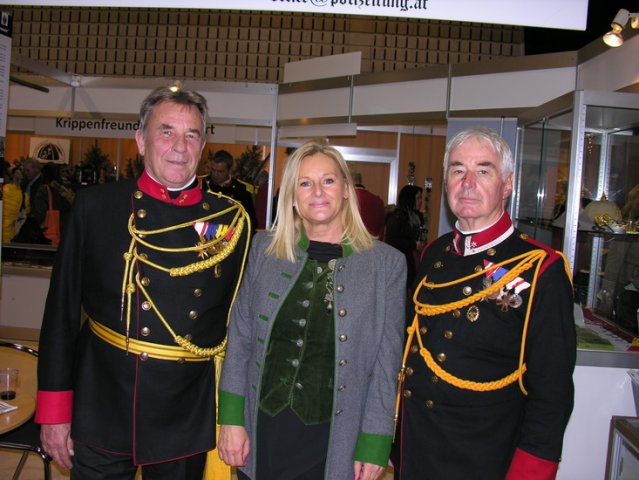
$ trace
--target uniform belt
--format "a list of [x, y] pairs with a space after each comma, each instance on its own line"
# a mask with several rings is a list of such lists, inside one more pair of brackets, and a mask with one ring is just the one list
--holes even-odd
[[118, 348], [145, 358], [152, 358], [162, 360], [186, 361], [190, 362], [207, 361], [212, 357], [206, 357], [198, 356], [186, 350], [179, 346], [173, 346], [153, 343], [131, 338], [128, 339], [123, 335], [90, 318], [88, 320], [91, 331], [100, 339]]

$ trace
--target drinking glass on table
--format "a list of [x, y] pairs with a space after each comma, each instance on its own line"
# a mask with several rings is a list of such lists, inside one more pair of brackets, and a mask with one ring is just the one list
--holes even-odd
[[15, 399], [18, 380], [18, 376], [19, 370], [16, 368], [0, 368], [0, 400], [10, 400]]

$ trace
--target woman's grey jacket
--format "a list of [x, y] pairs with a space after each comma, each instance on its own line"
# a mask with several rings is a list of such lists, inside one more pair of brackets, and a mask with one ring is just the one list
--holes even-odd
[[[325, 478], [332, 480], [353, 480], [354, 460], [385, 465], [392, 440], [397, 378], [400, 367], [405, 318], [406, 264], [404, 256], [397, 250], [379, 241], [374, 241], [374, 247], [368, 251], [346, 255], [338, 260], [334, 272], [334, 297], [335, 347], [333, 412], [325, 473]], [[239, 468], [254, 479], [255, 432], [260, 387], [265, 355], [274, 321], [283, 303], [298, 277], [307, 259], [306, 250], [297, 247], [297, 261], [292, 262], [265, 255], [265, 250], [271, 239], [269, 233], [258, 233], [253, 240], [247, 267], [238, 297], [232, 309], [228, 343], [220, 384], [219, 424], [245, 425], [250, 439], [250, 451], [246, 466]]]

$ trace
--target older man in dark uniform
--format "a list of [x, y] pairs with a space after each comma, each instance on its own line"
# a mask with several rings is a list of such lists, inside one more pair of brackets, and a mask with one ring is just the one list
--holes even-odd
[[229, 306], [235, 296], [246, 251], [248, 227], [243, 208], [230, 198], [204, 191], [195, 174], [205, 142], [205, 130], [208, 112], [205, 98], [193, 91], [159, 88], [143, 101], [136, 140], [140, 154], [144, 156], [145, 170], [140, 178], [88, 188], [78, 193], [55, 264], [45, 310], [40, 342], [38, 407], [35, 420], [43, 425], [41, 435], [44, 448], [62, 467], [73, 468], [72, 479], [132, 479], [140, 465], [145, 479], [201, 479], [206, 453], [215, 447], [215, 367], [213, 358], [224, 349]]
[[427, 247], [418, 270], [415, 300], [415, 319], [409, 331], [402, 371], [403, 382], [400, 424], [394, 458], [396, 477], [403, 479], [549, 480], [555, 477], [561, 454], [564, 431], [573, 406], [572, 375], [575, 363], [576, 345], [571, 284], [562, 255], [517, 231], [504, 208], [512, 190], [513, 158], [507, 143], [492, 130], [479, 128], [462, 131], [449, 141], [444, 160], [445, 179], [448, 204], [458, 219], [454, 231], [441, 237]]

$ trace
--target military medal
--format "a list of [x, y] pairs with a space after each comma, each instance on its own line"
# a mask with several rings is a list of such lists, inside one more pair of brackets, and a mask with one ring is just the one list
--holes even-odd
[[518, 308], [523, 304], [523, 300], [519, 294], [515, 293], [511, 294], [505, 293], [501, 298], [496, 301], [496, 304], [500, 306], [503, 312], [507, 312], [509, 307], [512, 308]]
[[473, 305], [468, 308], [468, 309], [466, 314], [467, 318], [470, 322], [475, 322], [479, 317], [479, 309], [477, 306]]
[[[530, 287], [530, 284], [520, 277], [517, 277], [496, 293], [490, 295], [486, 298], [496, 301], [502, 312], [507, 312], [509, 308], [518, 308], [523, 304], [523, 300], [519, 293]], [[509, 271], [501, 267], [494, 270], [487, 272], [483, 282], [484, 287], [488, 288], [492, 283], [505, 275]], [[494, 264], [485, 260], [484, 265], [486, 269]]]
[[507, 312], [510, 305], [509, 301], [510, 297], [507, 293], [496, 299], [496, 304], [501, 307], [501, 311], [503, 312]]
[[[221, 247], [224, 246], [233, 235], [234, 229], [227, 225], [220, 224], [216, 224], [209, 222], [195, 222], [193, 226], [200, 239], [197, 245], [197, 254], [199, 258], [205, 258], [211, 255], [216, 254]], [[220, 277], [221, 273], [216, 270], [215, 272], [216, 279]], [[221, 241], [212, 243], [212, 240], [219, 240]]]
[[519, 308], [523, 304], [523, 300], [519, 293], [524, 290], [530, 287], [530, 284], [524, 280], [520, 276], [515, 279], [507, 285], [508, 291], [508, 305], [512, 308]]
[[522, 305], [523, 301], [522, 297], [519, 294], [515, 293], [511, 295], [510, 294], [509, 302], [511, 307], [514, 308], [518, 308]]
[[[502, 267], [486, 271], [486, 276], [482, 280], [482, 284], [486, 290], [496, 281], [500, 279], [508, 271]], [[501, 289], [487, 296], [488, 300], [497, 300], [501, 298], [504, 294], [503, 289]], [[484, 266], [486, 270], [494, 264], [488, 261], [484, 260]]]

